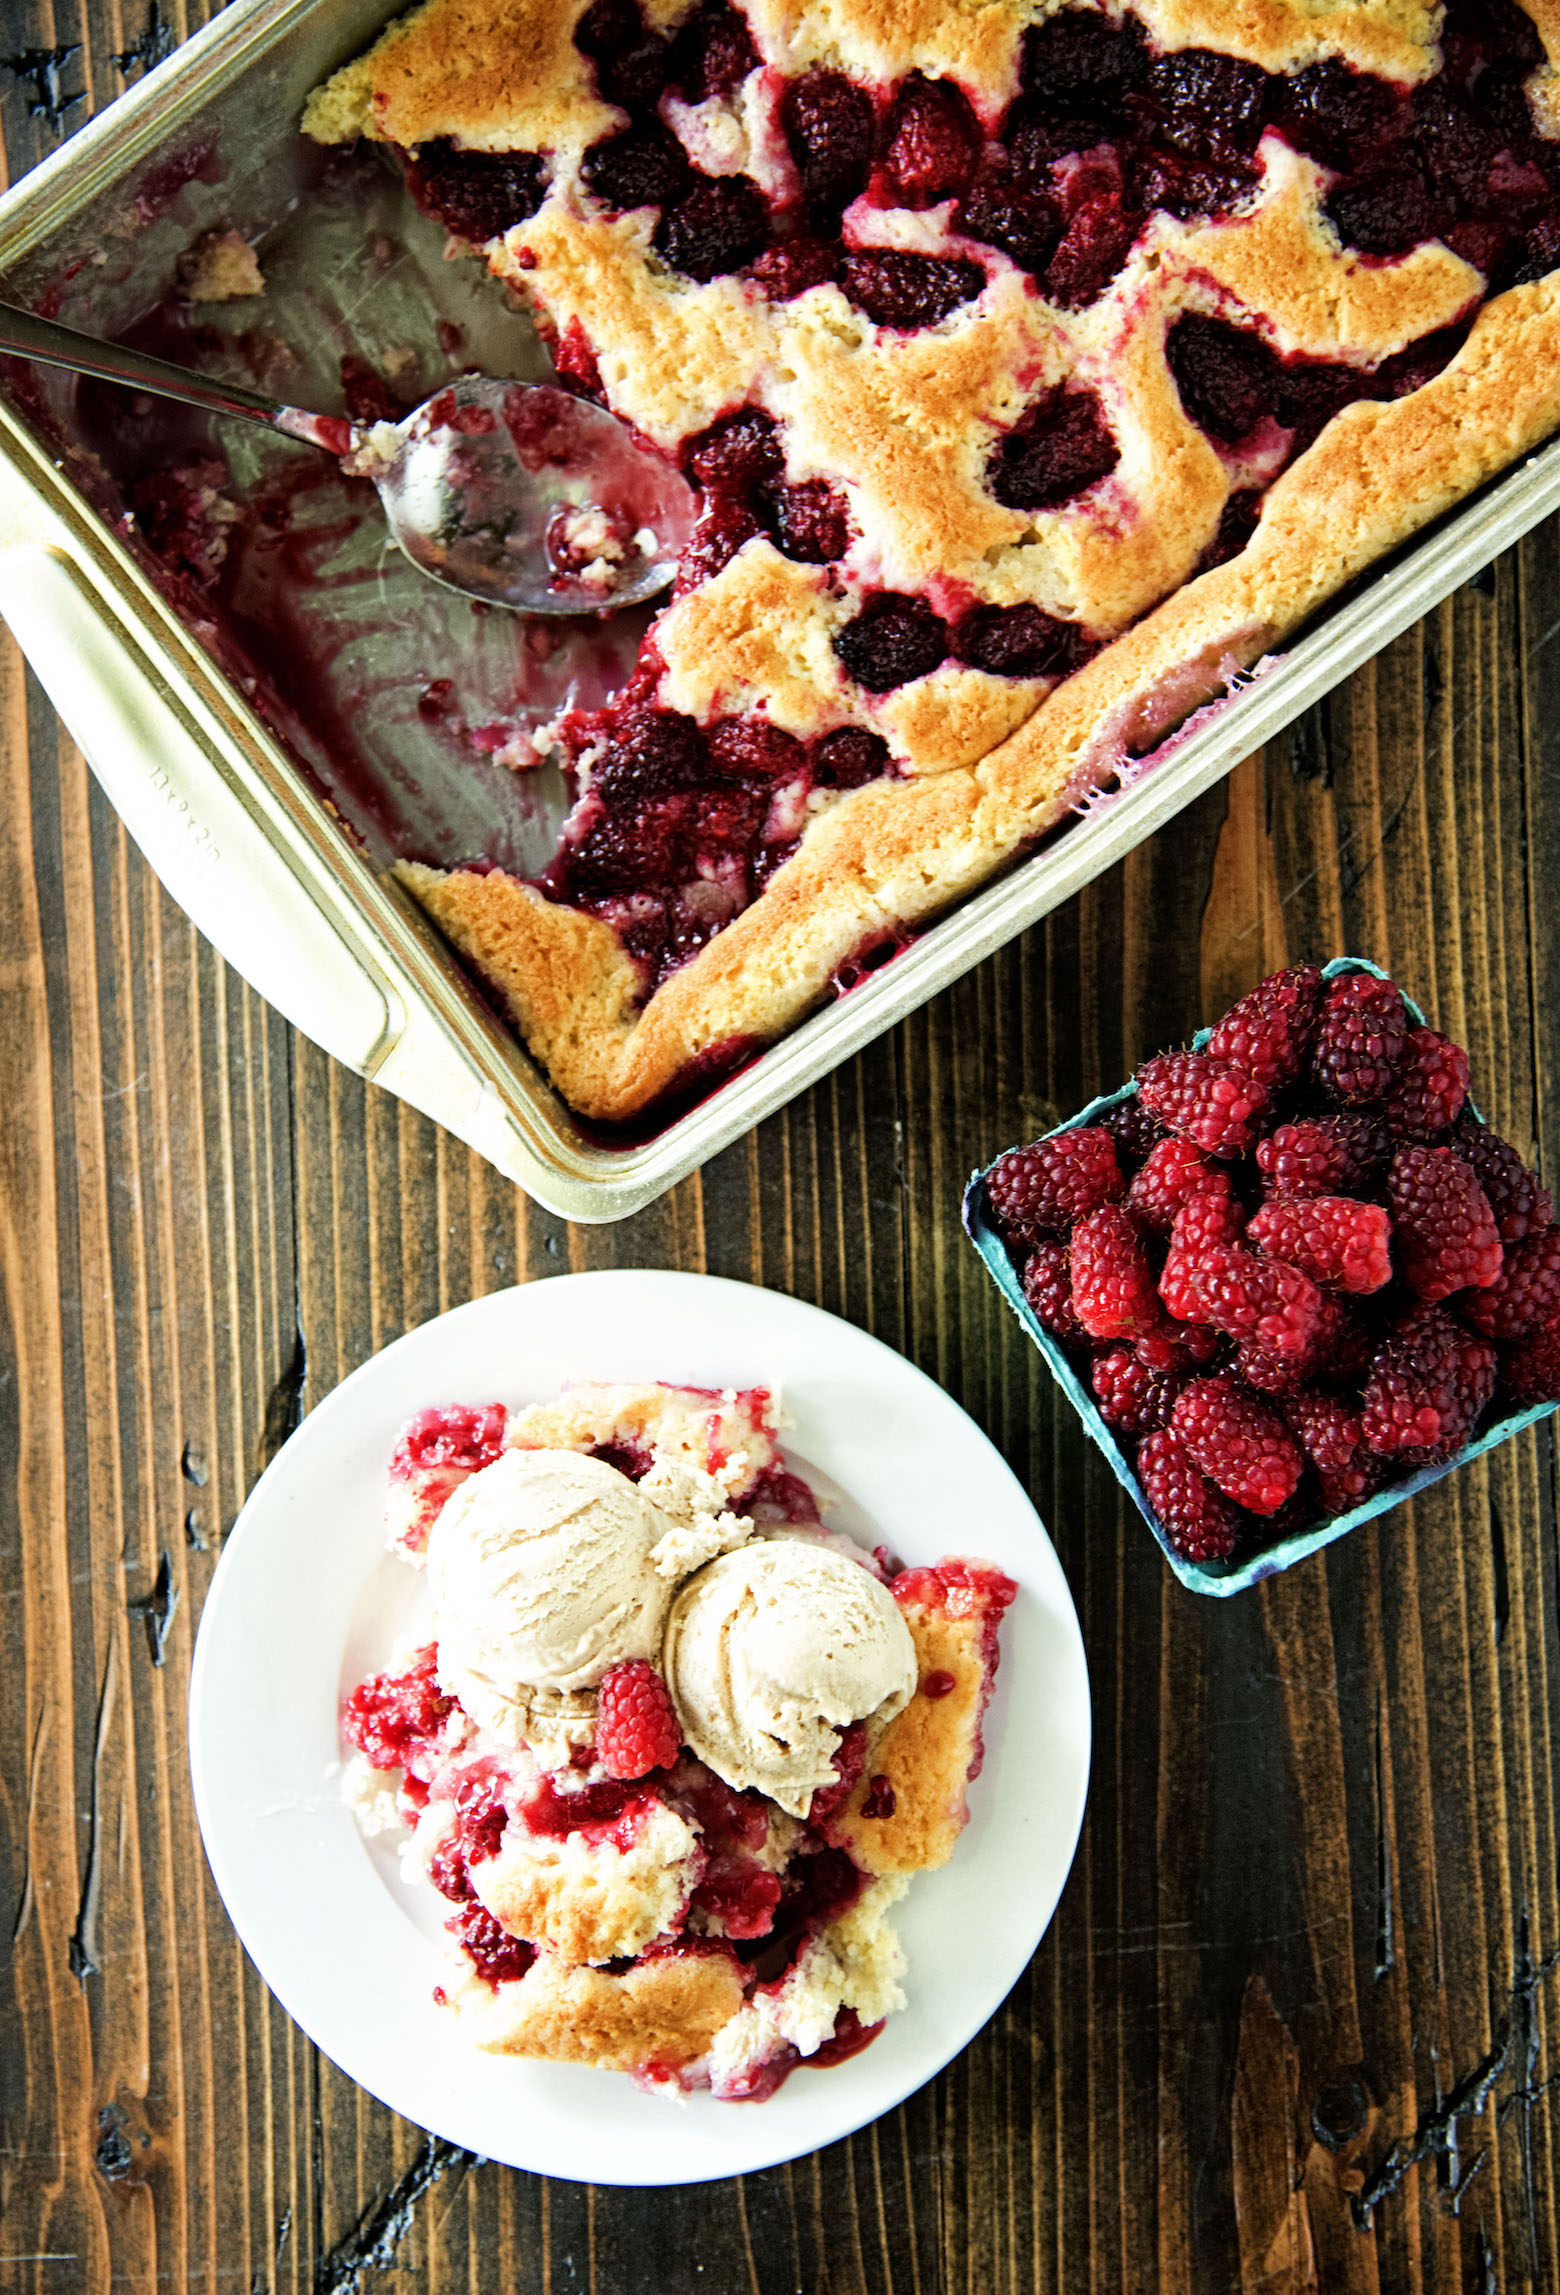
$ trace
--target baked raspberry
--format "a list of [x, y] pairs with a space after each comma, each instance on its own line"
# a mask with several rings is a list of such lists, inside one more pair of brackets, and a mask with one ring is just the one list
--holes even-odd
[[670, 1767], [678, 1757], [682, 1737], [670, 1694], [660, 1673], [646, 1660], [625, 1660], [611, 1667], [600, 1684], [596, 1731], [596, 1756], [610, 1778], [625, 1781], [637, 1779], [656, 1769]]
[[504, 1406], [496, 1403], [483, 1406], [454, 1405], [430, 1407], [416, 1414], [399, 1433], [389, 1468], [392, 1479], [408, 1479], [436, 1469], [455, 1468], [468, 1475], [494, 1462], [501, 1453], [508, 1416]]
[[479, 1976], [490, 1985], [523, 1979], [536, 1959], [537, 1947], [509, 1933], [483, 1905], [472, 1900], [446, 1923], [471, 1961]]
[[709, 728], [707, 742], [708, 765], [717, 774], [777, 781], [806, 773], [806, 748], [795, 736], [759, 717], [741, 717], [718, 721]]
[[1063, 235], [1063, 214], [1059, 201], [1043, 189], [1018, 186], [1002, 174], [995, 174], [974, 185], [954, 215], [953, 229], [968, 238], [997, 247], [1022, 269], [1036, 275], [1043, 271]]
[[1025, 31], [1020, 74], [1023, 89], [1098, 114], [1111, 114], [1127, 91], [1142, 81], [1149, 63], [1143, 25], [1131, 14], [1115, 19], [1094, 10], [1066, 9]]
[[1212, 1155], [1230, 1159], [1252, 1148], [1256, 1135], [1256, 1121], [1267, 1102], [1267, 1093], [1259, 1082], [1226, 1063], [1196, 1052], [1175, 1052], [1155, 1056], [1137, 1070], [1138, 1093], [1144, 1104], [1176, 1134], [1190, 1139]]
[[745, 17], [725, 0], [704, 0], [676, 31], [671, 50], [670, 78], [690, 103], [733, 94], [760, 61]]
[[1061, 386], [1032, 403], [1018, 425], [1001, 440], [989, 463], [987, 481], [995, 500], [1016, 511], [1055, 508], [1077, 496], [1116, 467], [1120, 451], [1094, 394]]
[[1275, 1513], [1292, 1494], [1300, 1478], [1304, 1455], [1288, 1426], [1275, 1410], [1227, 1373], [1192, 1380], [1178, 1396], [1172, 1409], [1171, 1428], [1198, 1466], [1230, 1498], [1247, 1511], [1265, 1516]]
[[1266, 418], [1276, 416], [1279, 400], [1279, 367], [1276, 355], [1253, 329], [1237, 327], [1203, 314], [1187, 313], [1177, 320], [1166, 341], [1166, 355], [1186, 416], [1209, 436], [1232, 444], [1244, 439]]
[[1147, 212], [1162, 209], [1182, 220], [1223, 215], [1257, 190], [1262, 180], [1259, 166], [1230, 158], [1220, 160], [1194, 159], [1182, 152], [1162, 150], [1149, 146], [1131, 154], [1129, 178], [1133, 203]]
[[689, 443], [685, 457], [689, 478], [704, 490], [729, 490], [752, 493], [781, 479], [783, 455], [774, 418], [758, 409], [748, 408], [712, 426]]
[[768, 233], [768, 205], [757, 186], [741, 175], [702, 181], [676, 206], [663, 214], [652, 239], [655, 249], [672, 268], [702, 284], [739, 269], [753, 259], [764, 246]]
[[407, 162], [407, 183], [420, 209], [452, 233], [478, 244], [503, 234], [538, 211], [546, 192], [546, 164], [542, 154], [522, 151], [495, 153], [460, 149], [448, 138], [436, 138], [421, 146], [415, 159]]
[[629, 127], [592, 145], [585, 154], [580, 168], [586, 187], [609, 208], [625, 212], [643, 206], [668, 207], [683, 197], [693, 184], [693, 170], [681, 145], [657, 120]]
[[884, 163], [885, 185], [900, 205], [920, 210], [962, 193], [972, 180], [981, 143], [980, 128], [962, 91], [952, 81], [928, 80], [917, 72], [902, 86], [889, 118]]
[[692, 535], [680, 556], [674, 594], [681, 596], [715, 578], [734, 557], [750, 541], [765, 530], [748, 504], [729, 496], [715, 497], [699, 516]]
[[773, 302], [788, 301], [814, 287], [835, 280], [841, 253], [839, 243], [798, 235], [760, 253], [751, 267], [751, 275], [762, 292]]
[[1248, 1222], [1246, 1239], [1266, 1256], [1302, 1270], [1316, 1283], [1358, 1294], [1375, 1293], [1391, 1279], [1390, 1222], [1384, 1208], [1338, 1195], [1270, 1196]]
[[1462, 1319], [1487, 1338], [1503, 1342], [1526, 1341], [1552, 1320], [1560, 1309], [1560, 1231], [1552, 1227], [1537, 1231], [1519, 1243], [1504, 1248], [1504, 1262], [1495, 1283], [1485, 1288], [1472, 1290], [1455, 1302]]
[[1348, 1512], [1378, 1488], [1386, 1471], [1382, 1461], [1365, 1446], [1362, 1410], [1335, 1395], [1301, 1391], [1286, 1405], [1286, 1416], [1317, 1473], [1323, 1503], [1330, 1516]]
[[1155, 1327], [1160, 1319], [1159, 1300], [1143, 1237], [1128, 1213], [1117, 1204], [1107, 1204], [1082, 1218], [1073, 1230], [1070, 1254], [1073, 1308], [1085, 1330], [1099, 1338], [1130, 1337]]
[[1495, 1282], [1502, 1269], [1503, 1250], [1490, 1206], [1471, 1167], [1446, 1148], [1407, 1146], [1396, 1151], [1387, 1176], [1386, 1195], [1392, 1218], [1398, 1271], [1410, 1288], [1424, 1301], [1434, 1302], [1469, 1287], [1486, 1287]]
[[1511, 1244], [1552, 1223], [1551, 1195], [1525, 1165], [1516, 1149], [1485, 1126], [1465, 1108], [1446, 1144], [1473, 1169], [1490, 1204], [1502, 1242]]
[[1112, 187], [1082, 201], [1069, 218], [1063, 236], [1045, 268], [1044, 283], [1048, 297], [1068, 310], [1085, 309], [1098, 300], [1120, 275], [1145, 221], [1141, 212], [1126, 202], [1122, 192]]
[[801, 179], [804, 197], [811, 207], [835, 214], [867, 188], [873, 159], [874, 117], [870, 98], [841, 73], [819, 69], [787, 86], [780, 105], [781, 126]]
[[1469, 1079], [1469, 1060], [1465, 1050], [1427, 1027], [1411, 1029], [1393, 1095], [1385, 1102], [1382, 1115], [1395, 1139], [1423, 1144], [1447, 1130], [1458, 1116], [1465, 1102]]
[[1055, 618], [1030, 603], [1013, 606], [979, 606], [966, 613], [955, 627], [952, 643], [954, 658], [991, 675], [1028, 678], [1066, 676], [1077, 666], [1088, 642], [1078, 625]]
[[403, 1767], [419, 1745], [438, 1734], [456, 1703], [438, 1686], [436, 1645], [422, 1647], [408, 1665], [371, 1676], [356, 1687], [344, 1703], [342, 1722], [343, 1734], [377, 1769], [388, 1770]]
[[1127, 1204], [1148, 1231], [1169, 1234], [1180, 1209], [1193, 1195], [1212, 1194], [1228, 1197], [1231, 1191], [1230, 1173], [1189, 1140], [1174, 1136], [1157, 1140], [1127, 1191]]
[[1385, 1098], [1394, 1088], [1406, 1049], [1410, 1023], [1400, 992], [1391, 981], [1360, 973], [1340, 975], [1327, 984], [1313, 1053], [1312, 1074], [1323, 1093], [1332, 1100], [1355, 1104]]
[[992, 1167], [987, 1179], [987, 1197], [1007, 1241], [1034, 1241], [1046, 1233], [1064, 1234], [1080, 1217], [1122, 1197], [1126, 1184], [1118, 1164], [1114, 1140], [1102, 1127], [1091, 1126], [1062, 1131], [1004, 1156]]
[[1145, 98], [1159, 111], [1161, 135], [1172, 145], [1194, 157], [1218, 157], [1252, 152], [1261, 134], [1269, 77], [1257, 66], [1214, 51], [1185, 48], [1160, 57], [1150, 65], [1144, 83]]
[[1527, 1340], [1512, 1348], [1501, 1363], [1501, 1383], [1504, 1391], [1515, 1407], [1524, 1408], [1560, 1398], [1560, 1319], [1545, 1326]]
[[1399, 100], [1391, 86], [1332, 57], [1284, 76], [1277, 82], [1278, 118], [1286, 137], [1298, 150], [1334, 169], [1346, 168], [1356, 153], [1380, 147]]
[[1195, 1301], [1195, 1316], [1277, 1358], [1296, 1360], [1306, 1354], [1322, 1311], [1317, 1286], [1299, 1269], [1259, 1257], [1236, 1244], [1212, 1244], [1193, 1256], [1182, 1244], [1176, 1278]]
[[847, 298], [879, 326], [908, 330], [934, 326], [981, 293], [986, 277], [981, 265], [961, 259], [931, 256], [900, 249], [874, 248], [844, 254], [837, 274]]
[[833, 642], [834, 650], [849, 674], [869, 691], [882, 693], [930, 673], [947, 656], [948, 627], [922, 596], [880, 591], [867, 599], [858, 615], [839, 632]]
[[1196, 1323], [1206, 1321], [1196, 1286], [1196, 1270], [1211, 1250], [1236, 1244], [1244, 1231], [1245, 1213], [1233, 1196], [1211, 1194], [1189, 1197], [1175, 1216], [1170, 1247], [1160, 1276], [1159, 1293], [1170, 1316], [1179, 1321]]
[[1378, 256], [1400, 255], [1438, 234], [1443, 222], [1442, 210], [1416, 167], [1403, 161], [1337, 183], [1326, 200], [1324, 210], [1345, 246]]
[[892, 769], [892, 755], [885, 740], [879, 735], [859, 727], [843, 727], [821, 737], [812, 745], [811, 766], [813, 781], [820, 787], [854, 788], [878, 778]]
[[575, 45], [595, 64], [598, 89], [605, 100], [629, 111], [653, 112], [666, 83], [670, 54], [668, 44], [650, 31], [633, 0], [593, 0], [574, 32]]
[[1174, 1550], [1186, 1559], [1201, 1563], [1228, 1559], [1240, 1540], [1240, 1516], [1236, 1507], [1199, 1468], [1184, 1444], [1169, 1429], [1150, 1433], [1139, 1446], [1135, 1466], [1146, 1500]]
[[1369, 1186], [1380, 1176], [1393, 1147], [1384, 1125], [1373, 1115], [1339, 1114], [1281, 1124], [1256, 1144], [1256, 1161], [1271, 1194], [1289, 1196], [1354, 1193]]
[[1059, 1340], [1072, 1341], [1085, 1335], [1072, 1305], [1070, 1257], [1067, 1245], [1056, 1241], [1040, 1241], [1024, 1262], [1021, 1279], [1025, 1297], [1042, 1326]]
[[695, 786], [703, 779], [707, 760], [705, 738], [695, 719], [676, 712], [639, 708], [622, 712], [592, 771], [592, 787], [611, 802], [652, 797]]
[[773, 497], [773, 536], [782, 553], [796, 561], [820, 564], [830, 563], [846, 555], [853, 533], [848, 503], [826, 480], [816, 479], [778, 488]]
[[1497, 1357], [1493, 1347], [1464, 1328], [1442, 1308], [1424, 1305], [1405, 1316], [1374, 1358], [1364, 1389], [1362, 1419], [1365, 1442], [1382, 1457], [1413, 1450], [1444, 1459], [1467, 1440], [1496, 1383]]
[[1315, 965], [1301, 965], [1271, 975], [1229, 1009], [1213, 1029], [1205, 1049], [1207, 1057], [1228, 1063], [1261, 1083], [1269, 1093], [1295, 1080], [1306, 1066], [1323, 988], [1322, 972]]
[[1090, 1369], [1091, 1384], [1103, 1419], [1115, 1432], [1135, 1437], [1165, 1426], [1182, 1381], [1179, 1371], [1150, 1368], [1128, 1345], [1117, 1345], [1096, 1357]]

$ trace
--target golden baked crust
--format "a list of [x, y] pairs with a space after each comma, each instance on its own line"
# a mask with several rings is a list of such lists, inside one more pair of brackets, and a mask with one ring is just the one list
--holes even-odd
[[[875, 1875], [907, 1874], [939, 1867], [950, 1859], [967, 1819], [966, 1786], [979, 1743], [979, 1724], [985, 1700], [986, 1674], [980, 1618], [951, 1618], [941, 1611], [908, 1604], [904, 1610], [917, 1653], [919, 1684], [910, 1702], [888, 1727], [871, 1757], [868, 1775], [859, 1780], [834, 1823], [839, 1839], [862, 1869]], [[879, 1779], [886, 1779], [893, 1795], [892, 1813], [881, 1818], [864, 1814]], [[935, 1698], [926, 1692], [928, 1677], [951, 1676], [953, 1687]]]
[[[1010, 860], [1372, 562], [1547, 434], [1560, 419], [1560, 306], [1553, 274], [1493, 296], [1449, 364], [1403, 396], [1347, 405], [1276, 480], [1266, 433], [1231, 449], [1187, 414], [1166, 346], [1185, 318], [1250, 328], [1278, 357], [1371, 371], [1464, 320], [1486, 291], [1476, 233], [1455, 249], [1429, 234], [1387, 259], [1346, 246], [1327, 211], [1331, 172], [1269, 127], [1249, 156], [1250, 188], [1212, 213], [1151, 211], [1105, 291], [1072, 308], [991, 244], [961, 236], [952, 198], [919, 211], [873, 196], [846, 210], [845, 245], [979, 263], [979, 293], [932, 325], [878, 325], [832, 281], [774, 300], [740, 269], [697, 280], [656, 252], [657, 207], [612, 210], [593, 190], [586, 149], [625, 126], [575, 42], [582, 0], [427, 1], [310, 99], [311, 134], [545, 154], [539, 209], [486, 244], [485, 257], [563, 341], [588, 346], [606, 402], [669, 453], [734, 409], [756, 409], [776, 426], [788, 488], [824, 481], [848, 508], [852, 540], [834, 563], [801, 562], [759, 531], [660, 615], [639, 684], [647, 704], [708, 726], [753, 719], [807, 742], [850, 726], [886, 741], [895, 772], [859, 788], [814, 788], [789, 858], [680, 966], [650, 978], [620, 935], [617, 910], [595, 913], [498, 872], [400, 863], [399, 878], [489, 981], [568, 1101], [592, 1118], [627, 1118], [672, 1089], [692, 1061], [736, 1057], [794, 1024], [863, 945], [926, 921]], [[1012, 0], [745, 0], [742, 12], [761, 66], [728, 95], [661, 111], [715, 177], [743, 171], [775, 208], [798, 196], [777, 91], [819, 65], [883, 92], [913, 71], [956, 82], [992, 135], [1018, 92], [1026, 26], [1057, 11]], [[1143, 0], [1133, 14], [1158, 51], [1211, 50], [1274, 74], [1339, 63], [1418, 87], [1440, 70], [1440, 8], [1412, 0]], [[834, 642], [877, 591], [926, 598], [948, 622], [973, 609], [1034, 609], [1102, 646], [1073, 674], [998, 675], [954, 657], [881, 693], [857, 681]], [[991, 454], [1031, 408], [1062, 387], [1094, 398], [1119, 455], [1114, 469], [1049, 508], [1011, 509], [992, 490]], [[1233, 495], [1266, 486], [1251, 539], [1206, 572]], [[1560, 120], [1553, 61], [1531, 74], [1528, 103], [1539, 131]], [[1525, 0], [1551, 60], [1560, 48], [1560, 0]], [[655, 0], [647, 21], [671, 31], [689, 16], [688, 0]], [[588, 811], [593, 752], [578, 757]]]
[[491, 2052], [632, 2072], [652, 2063], [676, 2070], [706, 2055], [716, 2035], [743, 2007], [743, 1983], [734, 1961], [724, 1953], [693, 1955], [680, 1954], [644, 1959], [621, 1973], [566, 1963], [544, 1953], [521, 1981], [490, 1987], [476, 1980], [453, 1999], [478, 2045]]

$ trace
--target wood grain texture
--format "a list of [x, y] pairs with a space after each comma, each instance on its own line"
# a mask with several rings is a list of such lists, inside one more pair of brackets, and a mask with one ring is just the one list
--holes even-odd
[[[1554, 1821], [1560, 1717], [1553, 1440], [1533, 1432], [1250, 1596], [1215, 1604], [1178, 1588], [957, 1231], [958, 1194], [971, 1166], [1059, 1118], [1283, 961], [1350, 950], [1380, 959], [1472, 1053], [1481, 1104], [1497, 1126], [1560, 1173], [1560, 529], [1551, 523], [1108, 876], [630, 1223], [570, 1230], [414, 1113], [335, 1067], [232, 976], [159, 891], [7, 644], [0, 674], [0, 1940], [0, 2287], [9, 2290], [398, 2288], [477, 2295], [1137, 2295], [1481, 2295], [1560, 2286], [1552, 2018], [1560, 1988], [1560, 1854]], [[588, 2190], [467, 2162], [362, 2096], [295, 2031], [248, 1966], [206, 1875], [189, 1799], [184, 1717], [192, 1634], [224, 1531], [294, 1418], [394, 1336], [463, 1299], [545, 1273], [622, 1264], [704, 1269], [810, 1298], [904, 1350], [973, 1412], [1027, 1483], [1053, 1532], [1084, 1620], [1097, 1727], [1092, 1795], [1076, 1867], [1049, 1935], [1002, 2012], [948, 2071], [871, 2130], [793, 2166], [685, 2195]], [[12, 58], [79, 45], [54, 67], [66, 127], [123, 83], [115, 61], [148, 26], [130, 7], [5, 3], [0, 48]], [[12, 175], [53, 143], [36, 64], [5, 79], [0, 112]]]

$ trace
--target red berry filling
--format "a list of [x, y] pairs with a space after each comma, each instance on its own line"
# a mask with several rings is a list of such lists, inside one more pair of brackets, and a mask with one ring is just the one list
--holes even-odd
[[456, 1703], [437, 1684], [437, 1648], [430, 1644], [419, 1652], [408, 1668], [373, 1675], [356, 1687], [345, 1702], [341, 1726], [348, 1742], [364, 1753], [374, 1767], [384, 1770], [406, 1767], [441, 1729]]

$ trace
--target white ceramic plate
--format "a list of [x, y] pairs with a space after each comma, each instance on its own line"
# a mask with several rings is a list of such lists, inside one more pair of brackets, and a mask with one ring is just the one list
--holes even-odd
[[[247, 1952], [291, 2016], [346, 2073], [400, 2114], [491, 2159], [550, 2175], [613, 2184], [678, 2184], [760, 2170], [845, 2136], [897, 2104], [939, 2070], [991, 2017], [1023, 1970], [1050, 1920], [1072, 1860], [1084, 1805], [1090, 1746], [1089, 1686], [1076, 1614], [1056, 1555], [1026, 1494], [986, 1437], [940, 1388], [884, 1345], [821, 1310], [763, 1289], [684, 1273], [613, 1271], [543, 1280], [469, 1303], [410, 1333], [351, 1375], [307, 1418], [261, 1479], [232, 1531], [207, 1598], [192, 1670], [190, 1740], [196, 1810], [216, 1883]], [[896, 1917], [909, 1956], [908, 2007], [862, 2055], [827, 2070], [799, 2069], [772, 2100], [750, 2105], [646, 2096], [621, 2075], [486, 2056], [472, 2049], [430, 1996], [439, 1974], [440, 1899], [400, 1881], [393, 1848], [363, 1840], [337, 1789], [339, 1701], [420, 1611], [422, 1578], [383, 1549], [384, 1470], [400, 1424], [429, 1403], [545, 1400], [568, 1379], [651, 1380], [711, 1386], [779, 1385], [793, 1421], [784, 1446], [836, 1525], [919, 1564], [956, 1552], [992, 1559], [1017, 1580], [970, 1824], [950, 1866], [917, 1879]]]

